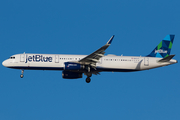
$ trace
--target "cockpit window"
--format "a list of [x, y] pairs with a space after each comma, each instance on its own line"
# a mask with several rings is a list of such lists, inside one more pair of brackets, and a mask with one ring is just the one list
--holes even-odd
[[8, 59], [15, 59], [15, 57], [11, 57]]

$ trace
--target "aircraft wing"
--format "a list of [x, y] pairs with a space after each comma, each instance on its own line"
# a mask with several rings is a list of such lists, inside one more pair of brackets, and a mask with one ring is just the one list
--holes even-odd
[[97, 62], [99, 62], [99, 59], [104, 56], [104, 53], [106, 52], [104, 52], [110, 45], [114, 37], [114, 35], [113, 35], [106, 44], [94, 52], [87, 56], [78, 61], [79, 62], [82, 64], [88, 64], [92, 66], [93, 67], [95, 67]]

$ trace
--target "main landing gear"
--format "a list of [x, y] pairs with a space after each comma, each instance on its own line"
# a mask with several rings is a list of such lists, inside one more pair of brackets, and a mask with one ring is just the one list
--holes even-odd
[[91, 72], [86, 72], [88, 73], [83, 73], [87, 76], [86, 81], [88, 83], [90, 83], [91, 79], [90, 76], [91, 78], [92, 74]]
[[23, 73], [24, 75], [24, 70], [21, 70], [21, 74], [20, 77], [23, 78], [24, 77]]

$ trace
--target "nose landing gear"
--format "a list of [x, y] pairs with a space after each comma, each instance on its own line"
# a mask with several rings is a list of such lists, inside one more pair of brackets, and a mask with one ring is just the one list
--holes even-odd
[[24, 75], [24, 70], [21, 70], [21, 74], [20, 77], [23, 78], [24, 77], [23, 73]]
[[91, 80], [90, 77], [87, 77], [86, 80], [87, 83], [90, 83]]

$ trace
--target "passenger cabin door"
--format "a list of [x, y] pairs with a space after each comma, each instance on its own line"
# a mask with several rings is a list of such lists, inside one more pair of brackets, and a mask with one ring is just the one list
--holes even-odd
[[145, 66], [149, 66], [149, 58], [148, 57], [144, 57], [144, 64]]
[[59, 63], [59, 55], [55, 55], [55, 63]]
[[25, 52], [24, 54], [20, 54], [20, 62], [24, 62], [25, 60]]

